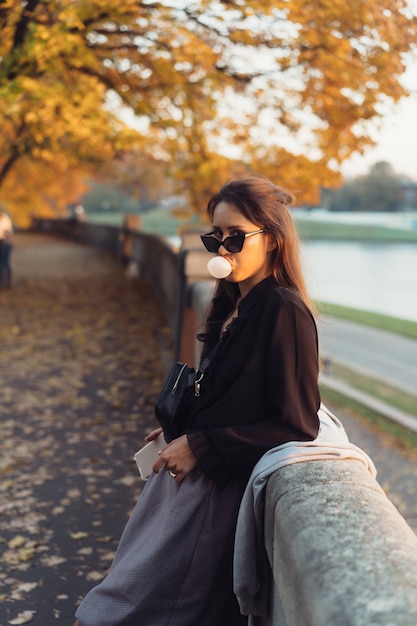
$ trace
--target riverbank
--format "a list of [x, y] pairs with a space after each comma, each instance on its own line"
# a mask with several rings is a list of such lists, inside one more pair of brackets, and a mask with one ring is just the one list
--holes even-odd
[[417, 323], [410, 320], [406, 320], [373, 312], [353, 308], [339, 305], [327, 302], [314, 302], [319, 315], [328, 315], [337, 318], [343, 319], [364, 325], [409, 337], [417, 340]]
[[378, 242], [389, 243], [417, 243], [417, 229], [396, 228], [378, 224], [361, 224], [336, 222], [311, 219], [302, 218], [295, 215], [295, 220], [300, 238], [307, 240], [348, 241]]

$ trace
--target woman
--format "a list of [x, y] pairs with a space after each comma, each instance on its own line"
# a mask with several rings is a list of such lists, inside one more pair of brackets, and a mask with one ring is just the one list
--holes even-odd
[[[297, 238], [289, 209], [294, 197], [264, 178], [256, 177], [227, 183], [208, 203], [208, 212], [213, 231], [201, 238], [207, 248], [230, 261], [231, 272], [227, 278], [219, 280], [208, 318], [206, 332], [199, 337], [204, 343], [203, 354], [211, 360], [201, 382], [200, 395], [188, 406], [181, 433], [164, 448], [124, 532], [110, 573], [104, 581], [87, 595], [77, 611], [77, 626], [216, 626], [221, 623], [236, 626], [247, 624], [247, 618], [241, 615], [232, 588], [232, 564], [234, 535], [239, 505], [248, 479], [255, 464], [268, 449], [291, 440], [313, 440], [319, 429], [318, 346], [316, 326], [310, 310], [300, 266]], [[147, 437], [148, 441], [157, 437], [161, 429], [156, 429]]]

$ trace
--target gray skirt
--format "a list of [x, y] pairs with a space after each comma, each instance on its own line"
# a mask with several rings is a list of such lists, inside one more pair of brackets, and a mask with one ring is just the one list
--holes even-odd
[[78, 608], [76, 615], [84, 626], [217, 626], [223, 624], [230, 626], [245, 626], [248, 618], [242, 616], [232, 589], [233, 544], [238, 510], [248, 477], [232, 480], [222, 492], [196, 467], [179, 484], [165, 470], [151, 476], [144, 489], [122, 535], [110, 572], [104, 581], [89, 592]]

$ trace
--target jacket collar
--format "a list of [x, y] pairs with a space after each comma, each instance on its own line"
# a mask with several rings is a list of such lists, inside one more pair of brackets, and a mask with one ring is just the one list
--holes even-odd
[[[197, 335], [197, 340], [210, 344], [214, 343], [219, 340], [221, 326], [224, 320], [230, 312], [231, 302], [227, 296], [223, 295], [213, 299], [213, 315], [209, 320], [209, 331], [205, 333], [201, 333]], [[277, 286], [277, 282], [271, 274], [255, 286], [240, 302], [238, 308], [238, 317], [236, 321], [240, 321], [248, 314], [250, 310], [266, 297], [267, 293], [273, 288]]]
[[275, 279], [272, 275], [269, 275], [252, 288], [251, 290], [241, 301], [238, 308], [239, 316], [242, 316], [246, 314], [256, 305], [265, 298], [272, 288], [278, 285]]

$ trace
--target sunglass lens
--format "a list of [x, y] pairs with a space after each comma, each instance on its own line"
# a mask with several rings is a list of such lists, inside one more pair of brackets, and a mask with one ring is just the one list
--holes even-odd
[[237, 234], [228, 237], [225, 239], [224, 244], [225, 248], [231, 253], [237, 253], [241, 251], [243, 247], [243, 244], [245, 239], [244, 234]]
[[204, 245], [209, 252], [215, 253], [219, 250], [220, 244], [221, 242], [214, 237], [210, 235], [201, 235], [201, 239]]

